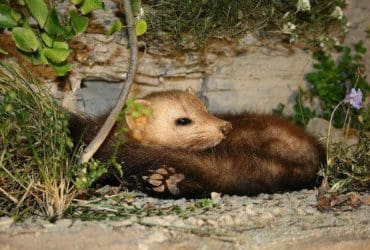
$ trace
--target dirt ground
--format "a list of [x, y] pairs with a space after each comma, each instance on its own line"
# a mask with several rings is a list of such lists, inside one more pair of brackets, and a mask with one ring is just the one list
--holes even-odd
[[[262, 194], [256, 197], [246, 197], [232, 196], [214, 197], [210, 203], [199, 203], [199, 200], [160, 200], [149, 197], [138, 197], [129, 203], [121, 204], [123, 206], [161, 211], [164, 215], [143, 216], [142, 214], [132, 215], [117, 220], [89, 221], [82, 221], [78, 219], [66, 219], [60, 220], [53, 224], [44, 220], [36, 219], [30, 219], [22, 223], [10, 225], [12, 220], [8, 218], [0, 219], [0, 249], [142, 249], [298, 249], [328, 249], [368, 249], [370, 242], [370, 206], [362, 206], [353, 210], [349, 207], [341, 210], [321, 213], [315, 208], [317, 191], [313, 190], [270, 195]], [[369, 198], [369, 194], [361, 194], [364, 199]], [[107, 209], [107, 214], [112, 210]]]
[[[144, 249], [299, 249], [370, 249], [370, 206], [362, 206], [353, 210], [349, 208], [340, 211], [320, 212], [314, 207], [316, 203], [316, 190], [304, 190], [299, 192], [270, 195], [263, 194], [256, 197], [225, 196], [213, 199], [210, 204], [204, 204], [198, 208], [199, 201], [182, 199], [178, 200], [160, 200], [148, 197], [138, 197], [131, 203], [121, 205], [137, 208], [153, 208], [159, 211], [164, 211], [164, 215], [141, 216], [137, 215], [132, 215], [116, 220], [91, 221], [87, 222], [77, 219], [65, 219], [52, 223], [38, 219], [31, 219], [19, 224], [14, 224], [12, 218], [0, 218], [0, 250], [21, 249]], [[366, 48], [370, 48], [370, 42], [365, 31], [369, 26], [370, 3], [366, 0], [351, 0], [348, 12], [350, 19], [350, 32], [348, 36], [348, 43], [364, 39]], [[366, 56], [367, 73], [370, 69], [370, 57]], [[366, 199], [370, 194], [362, 194]], [[181, 212], [174, 212], [177, 208]]]

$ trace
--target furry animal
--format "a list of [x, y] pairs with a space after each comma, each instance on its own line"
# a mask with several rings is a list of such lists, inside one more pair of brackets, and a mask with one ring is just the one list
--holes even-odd
[[[152, 195], [166, 197], [206, 197], [212, 192], [218, 192], [226, 194], [249, 195], [299, 189], [310, 188], [318, 184], [317, 172], [325, 157], [324, 149], [316, 139], [304, 131], [304, 129], [278, 117], [271, 115], [250, 113], [234, 116], [223, 116], [217, 117], [209, 113], [203, 104], [194, 94], [184, 91], [167, 91], [151, 94], [137, 102], [153, 110], [153, 115], [134, 117], [127, 113], [125, 123], [117, 123], [108, 138], [94, 157], [101, 160], [106, 160], [111, 157], [115, 143], [118, 137], [117, 133], [123, 125], [129, 127], [125, 134], [127, 142], [119, 146], [116, 156], [117, 161], [123, 164], [123, 179], [116, 179], [113, 169], [98, 182], [102, 184], [117, 184], [118, 180]], [[104, 116], [97, 119], [83, 118], [76, 115], [71, 122], [71, 130], [73, 138], [79, 138], [84, 131], [83, 141], [89, 142], [92, 138], [104, 120]]]

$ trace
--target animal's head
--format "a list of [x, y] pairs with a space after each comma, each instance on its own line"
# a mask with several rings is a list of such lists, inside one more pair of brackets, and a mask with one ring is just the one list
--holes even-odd
[[197, 150], [212, 147], [220, 143], [231, 129], [231, 123], [220, 119], [209, 113], [203, 103], [190, 91], [167, 91], [150, 94], [143, 99], [135, 101], [153, 112], [149, 115], [134, 116], [126, 112], [126, 122], [130, 131], [130, 135], [139, 142], [146, 145], [159, 145], [174, 148], [183, 148]]

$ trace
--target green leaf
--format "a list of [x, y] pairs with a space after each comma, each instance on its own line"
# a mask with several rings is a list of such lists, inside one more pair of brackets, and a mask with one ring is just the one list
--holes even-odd
[[23, 51], [28, 52], [34, 52], [38, 49], [39, 45], [39, 41], [34, 33], [31, 29], [17, 27], [12, 30], [12, 38], [18, 48]]
[[44, 51], [45, 56], [52, 62], [55, 63], [61, 63], [65, 61], [67, 59], [71, 52], [72, 51], [67, 49], [53, 48], [45, 48]]
[[54, 41], [53, 46], [53, 48], [65, 49], [68, 50], [69, 48], [69, 46], [67, 42], [59, 41]]
[[17, 0], [17, 4], [22, 5], [22, 6], [26, 4], [25, 3], [24, 0]]
[[38, 54], [37, 54], [40, 61], [40, 64], [44, 64], [45, 65], [49, 63], [45, 55], [45, 48], [39, 48], [38, 50]]
[[18, 54], [27, 61], [33, 64], [33, 65], [37, 65], [48, 64], [48, 62], [41, 51], [41, 53], [39, 53], [40, 51], [39, 49], [37, 53], [30, 53], [24, 52], [20, 50], [17, 50]]
[[82, 1], [85, 1], [83, 0], [71, 0], [71, 4], [72, 3], [76, 5], [78, 5], [82, 3]]
[[41, 36], [41, 38], [44, 43], [47, 47], [53, 47], [53, 42], [54, 40], [46, 33], [42, 33]]
[[55, 64], [51, 64], [51, 66], [56, 74], [58, 75], [56, 76], [65, 76], [67, 73], [68, 72], [72, 70], [72, 65], [68, 63], [63, 64], [59, 65]]
[[13, 17], [11, 13], [12, 13], [12, 9], [7, 6], [3, 4], [0, 4], [0, 28], [12, 28], [16, 26], [17, 26], [17, 22]]
[[136, 32], [136, 35], [139, 36], [143, 35], [147, 30], [147, 24], [145, 20], [144, 19], [140, 19], [138, 20], [137, 20], [135, 28]]
[[89, 13], [94, 10], [99, 9], [103, 9], [103, 5], [101, 1], [102, 0], [84, 0], [84, 1], [80, 9], [81, 13], [84, 15], [88, 14]]
[[49, 16], [45, 25], [44, 29], [48, 34], [53, 36], [64, 35], [65, 31], [59, 20], [56, 10], [53, 8], [50, 12]]
[[9, 53], [0, 47], [0, 54], [7, 54]]
[[22, 15], [18, 12], [13, 9], [11, 9], [11, 15], [14, 20], [18, 23], [22, 18]]
[[69, 49], [69, 46], [67, 42], [61, 41], [57, 41], [53, 39], [46, 33], [42, 33], [41, 36], [41, 38], [45, 45], [50, 48], [68, 49]]
[[83, 33], [86, 29], [89, 23], [89, 19], [88, 17], [80, 16], [78, 15], [77, 11], [71, 11], [70, 14], [70, 21], [74, 31], [76, 34]]
[[65, 32], [64, 36], [63, 36], [65, 40], [69, 40], [73, 38], [76, 35], [71, 25], [66, 25], [64, 31], [65, 29]]
[[122, 28], [122, 24], [120, 20], [116, 19], [114, 22], [108, 29], [107, 35], [109, 35], [109, 36], [121, 30]]
[[43, 28], [48, 18], [48, 8], [44, 0], [25, 0], [26, 5], [31, 14], [36, 20], [40, 26], [42, 28]]
[[362, 54], [366, 53], [367, 50], [365, 46], [364, 47], [364, 42], [362, 41], [360, 41], [354, 44], [355, 51]]

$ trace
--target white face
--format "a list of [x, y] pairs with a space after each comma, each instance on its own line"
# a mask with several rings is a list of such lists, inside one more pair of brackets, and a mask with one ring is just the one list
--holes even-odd
[[231, 124], [212, 115], [207, 110], [201, 101], [193, 94], [183, 91], [170, 91], [148, 96], [145, 100], [153, 111], [152, 115], [147, 117], [144, 125], [138, 130], [128, 122], [129, 128], [135, 133], [132, 133], [133, 137], [143, 144], [152, 145], [157, 145], [166, 146], [174, 148], [183, 148], [195, 150], [212, 147], [218, 144], [225, 138], [225, 134], [231, 129]]

